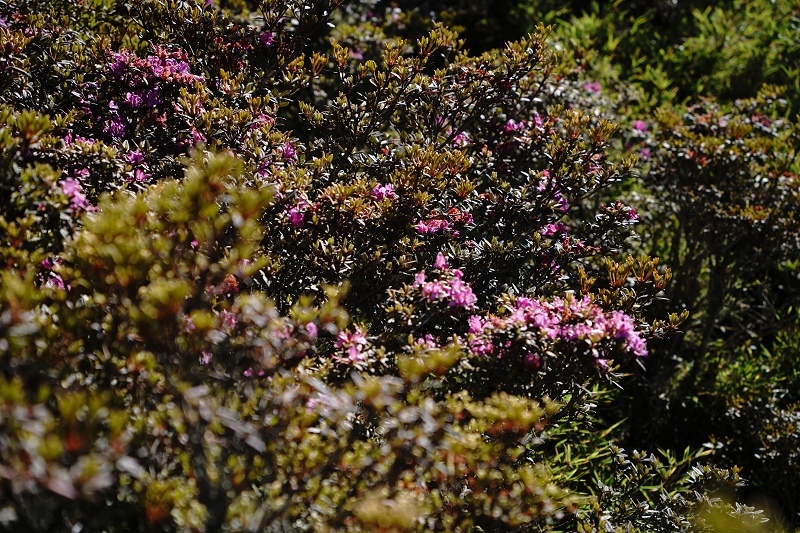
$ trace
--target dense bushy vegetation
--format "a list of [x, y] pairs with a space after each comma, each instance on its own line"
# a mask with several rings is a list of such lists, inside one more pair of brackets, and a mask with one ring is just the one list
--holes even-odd
[[16, 1], [0, 3], [0, 260], [0, 528], [16, 531], [767, 531], [798, 527], [798, 269], [800, 250], [796, 72], [798, 14], [781, 3], [757, 2], [770, 15], [739, 2], [604, 3], [290, 0], [178, 2], [170, 0]]

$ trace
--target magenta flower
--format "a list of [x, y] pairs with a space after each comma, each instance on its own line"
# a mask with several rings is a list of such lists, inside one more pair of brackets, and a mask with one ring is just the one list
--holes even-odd
[[462, 280], [463, 272], [458, 269], [450, 270], [443, 255], [437, 256], [436, 266], [441, 272], [443, 278], [433, 281], [426, 281], [425, 271], [420, 271], [415, 276], [414, 287], [419, 288], [424, 298], [432, 302], [443, 298], [447, 300], [449, 307], [474, 308], [477, 299], [472, 290], [471, 286]]
[[305, 208], [300, 206], [296, 206], [291, 208], [288, 212], [288, 219], [290, 223], [293, 227], [298, 229], [302, 227], [305, 221]]
[[533, 123], [536, 129], [541, 129], [543, 125], [543, 121], [541, 116], [536, 112], [534, 112], [532, 118], [533, 119]]
[[66, 287], [62, 277], [57, 273], [53, 272], [48, 272], [47, 279], [44, 284], [45, 287], [53, 288], [59, 290], [64, 290]]
[[127, 50], [123, 50], [118, 53], [111, 53], [112, 61], [109, 66], [109, 71], [115, 76], [120, 76], [126, 71], [130, 54]]
[[83, 192], [82, 185], [73, 178], [69, 177], [59, 182], [59, 183], [65, 196], [69, 197], [71, 208], [75, 210], [84, 210], [89, 208], [90, 204], [85, 196]]
[[281, 154], [284, 160], [290, 161], [294, 161], [296, 157], [296, 152], [294, 147], [291, 142], [286, 142], [281, 148]]
[[[502, 357], [504, 352], [514, 346], [507, 341], [501, 346], [487, 350], [488, 346], [492, 345], [493, 335], [499, 332], [511, 330], [538, 333], [538, 341], [581, 343], [587, 343], [596, 358], [605, 357], [603, 343], [609, 346], [616, 344], [626, 352], [636, 357], [644, 357], [647, 353], [645, 341], [637, 331], [634, 319], [621, 311], [606, 312], [588, 297], [579, 298], [569, 297], [563, 298], [556, 297], [552, 301], [532, 300], [526, 297], [519, 297], [509, 308], [510, 313], [505, 316], [491, 316], [485, 319], [475, 316], [469, 318], [469, 347], [473, 353], [483, 355], [491, 353], [498, 357]], [[526, 366], [535, 365], [533, 355], [529, 354], [523, 357], [523, 362]]]
[[440, 270], [443, 270], [448, 268], [448, 264], [447, 260], [441, 252], [439, 254], [438, 252], [436, 259], [434, 263], [434, 267]]
[[437, 348], [437, 344], [435, 338], [430, 334], [426, 334], [424, 337], [416, 339], [415, 344], [419, 346], [423, 347], [427, 349], [433, 349]]
[[370, 195], [378, 201], [381, 201], [385, 199], [393, 199], [397, 197], [393, 185], [391, 184], [381, 185], [383, 184], [376, 184]]
[[130, 176], [131, 180], [138, 183], [146, 181], [150, 179], [151, 175], [146, 173], [141, 169], [137, 169], [132, 172]]
[[450, 228], [450, 223], [444, 219], [437, 218], [426, 221], [421, 221], [416, 225], [416, 229], [418, 233], [423, 234], [431, 234], [446, 230]]
[[477, 334], [483, 333], [484, 329], [485, 323], [481, 317], [477, 315], [473, 315], [468, 318], [469, 332]]
[[509, 119], [504, 126], [504, 131], [507, 133], [512, 133], [524, 130], [526, 127], [524, 123], [517, 121], [513, 119]]
[[463, 147], [467, 146], [471, 143], [468, 135], [466, 132], [462, 132], [453, 137], [452, 144], [457, 147]]
[[337, 336], [337, 339], [334, 345], [337, 349], [345, 348], [347, 353], [347, 358], [334, 355], [334, 359], [340, 362], [358, 363], [364, 360], [363, 350], [367, 343], [367, 340], [362, 330], [358, 326], [351, 332], [340, 331]]
[[206, 136], [201, 133], [194, 127], [193, 127], [191, 131], [192, 139], [194, 144], [205, 143], [207, 139], [206, 140]]
[[144, 160], [143, 156], [139, 150], [135, 150], [129, 152], [126, 156], [127, 161], [133, 165], [137, 165], [142, 164]]
[[553, 197], [553, 199], [555, 206], [559, 211], [564, 212], [568, 211], [570, 206], [568, 201], [564, 195], [560, 192], [556, 192]]
[[259, 37], [260, 42], [267, 48], [271, 47], [274, 43], [275, 39], [273, 32], [262, 32]]
[[461, 280], [461, 270], [454, 270], [454, 275], [458, 274], [450, 283], [448, 294], [450, 298], [449, 307], [474, 308], [477, 299], [470, 286]]
[[421, 290], [424, 297], [431, 301], [434, 301], [448, 292], [444, 288], [437, 280], [432, 282], [426, 282], [421, 286]]
[[568, 230], [567, 226], [561, 222], [548, 224], [538, 232], [543, 236], [552, 236], [557, 234], [566, 233]]
[[228, 311], [223, 311], [220, 313], [221, 319], [221, 324], [224, 329], [229, 332], [233, 330], [236, 326], [238, 322], [237, 318], [235, 314]]
[[126, 130], [121, 118], [117, 113], [113, 113], [110, 119], [105, 122], [104, 126], [103, 131], [109, 135], [114, 138], [119, 138], [124, 137]]
[[640, 132], [647, 132], [648, 130], [647, 124], [644, 121], [640, 120], [636, 120], [633, 124], [633, 129]]

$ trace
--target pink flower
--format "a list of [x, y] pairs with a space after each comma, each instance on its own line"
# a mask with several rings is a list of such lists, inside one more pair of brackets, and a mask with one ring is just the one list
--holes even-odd
[[415, 341], [415, 345], [421, 346], [428, 349], [433, 349], [437, 347], [436, 342], [434, 338], [431, 334], [427, 334], [422, 338], [420, 338]]
[[109, 66], [109, 70], [112, 74], [116, 76], [120, 76], [124, 73], [127, 68], [127, 64], [130, 57], [130, 53], [126, 50], [123, 50], [118, 53], [111, 53], [112, 61]]
[[[462, 281], [458, 275], [450, 283], [448, 294], [451, 300], [449, 306], [453, 307], [472, 308], [474, 307], [477, 300], [470, 286]], [[455, 270], [454, 273], [461, 274], [460, 270]]]
[[559, 211], [564, 212], [568, 211], [570, 206], [568, 201], [564, 195], [557, 191], [554, 195], [553, 199], [556, 205], [555, 206]]
[[424, 283], [421, 287], [423, 296], [427, 298], [428, 300], [433, 301], [446, 294], [446, 289], [437, 281]]
[[450, 228], [450, 223], [444, 219], [437, 218], [426, 221], [421, 221], [416, 225], [416, 229], [418, 233], [423, 234], [431, 233], [431, 234], [446, 230]]
[[306, 216], [305, 211], [302, 211], [296, 207], [294, 207], [289, 210], [289, 223], [296, 228], [300, 228], [303, 227], [303, 222], [305, 222]]
[[476, 334], [482, 333], [484, 330], [485, 323], [481, 317], [477, 315], [473, 315], [468, 318], [469, 332]]
[[536, 112], [534, 112], [533, 115], [533, 122], [536, 129], [541, 129], [543, 124], [543, 121], [540, 115]]
[[206, 141], [206, 136], [201, 133], [195, 128], [193, 127], [191, 131], [192, 139], [194, 143], [194, 144], [205, 143]]
[[647, 132], [648, 130], [647, 124], [644, 121], [640, 120], [636, 120], [633, 124], [633, 129], [640, 132]]
[[105, 122], [104, 126], [103, 131], [108, 134], [113, 138], [120, 138], [124, 136], [126, 131], [124, 125], [120, 116], [116, 113], [112, 113], [110, 119]]
[[157, 86], [144, 92], [143, 97], [144, 95], [145, 104], [149, 107], [154, 107], [160, 105], [162, 102], [159, 95], [159, 90]]
[[287, 215], [289, 222], [293, 227], [298, 229], [303, 227], [306, 220], [306, 209], [308, 208], [308, 204], [303, 200], [301, 199], [299, 204], [289, 208]]
[[141, 164], [144, 160], [143, 156], [140, 151], [134, 150], [129, 152], [126, 156], [127, 161], [132, 164], [135, 165]]
[[439, 254], [438, 252], [436, 259], [434, 263], [434, 267], [440, 270], [443, 270], [448, 268], [448, 264], [447, 260], [441, 252]]
[[[457, 269], [451, 271], [436, 267], [443, 271], [443, 273], [452, 275], [452, 279], [448, 280], [429, 281], [425, 281], [425, 270], [418, 272], [414, 277], [414, 286], [420, 289], [421, 293], [427, 300], [432, 302], [446, 296], [449, 300], [448, 305], [454, 307], [473, 308], [477, 299], [472, 291], [472, 287], [460, 280], [464, 273]], [[437, 256], [437, 263], [447, 265], [443, 255], [439, 253], [441, 260]]]
[[599, 82], [595, 81], [591, 81], [593, 82], [586, 82], [584, 85], [584, 89], [588, 92], [592, 93], [597, 94], [601, 92], [602, 88]]
[[236, 326], [238, 321], [236, 315], [228, 311], [222, 311], [220, 315], [221, 317], [221, 324], [224, 329], [229, 332], [233, 330]]
[[397, 196], [394, 190], [394, 186], [391, 184], [382, 185], [377, 183], [373, 189], [370, 195], [378, 201], [381, 201], [385, 199], [393, 199]]
[[72, 209], [79, 210], [88, 209], [90, 205], [83, 192], [81, 183], [72, 178], [66, 178], [59, 182], [63, 192], [69, 199], [70, 203]]
[[638, 357], [643, 357], [648, 355], [648, 350], [647, 350], [645, 341], [638, 334], [634, 334], [627, 338], [625, 344], [628, 350], [634, 355]]
[[562, 233], [566, 233], [568, 229], [564, 223], [560, 222], [546, 225], [545, 227], [541, 229], [539, 233], [543, 236], [550, 236]]
[[353, 332], [348, 332], [340, 331], [337, 336], [334, 346], [339, 349], [346, 348], [347, 354], [346, 358], [334, 355], [334, 359], [340, 362], [358, 363], [364, 361], [363, 348], [367, 343], [367, 339], [359, 327], [356, 327]]
[[462, 132], [453, 137], [452, 144], [457, 147], [464, 147], [470, 144], [470, 140], [468, 135], [466, 132]]
[[140, 169], [136, 169], [136, 170], [132, 172], [132, 180], [138, 183], [139, 182], [143, 182], [148, 180], [151, 176]]
[[311, 340], [315, 340], [317, 338], [318, 334], [318, 329], [315, 323], [314, 322], [310, 322], [305, 325], [306, 331], [308, 335]]
[[50, 272], [46, 281], [44, 285], [47, 287], [53, 288], [61, 290], [65, 289], [65, 284], [62, 277], [58, 274], [54, 272]]
[[635, 329], [635, 325], [632, 318], [626, 314], [620, 311], [613, 311], [609, 314], [608, 329], [608, 333], [615, 338], [624, 340], [627, 350], [637, 357], [642, 357], [648, 354], [646, 344], [639, 334]]
[[504, 131], [507, 133], [515, 133], [513, 132], [521, 131], [525, 129], [525, 125], [523, 122], [519, 122], [513, 119], [509, 119], [504, 126]]

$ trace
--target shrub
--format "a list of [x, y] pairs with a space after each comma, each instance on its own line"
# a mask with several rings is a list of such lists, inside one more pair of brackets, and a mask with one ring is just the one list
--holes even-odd
[[[412, 43], [386, 28], [396, 22], [351, 5], [335, 14], [338, 2], [270, 2], [257, 6], [142, 1], [124, 5], [11, 4], [0, 35], [9, 54], [2, 114], [2, 198], [12, 207], [0, 220], [6, 247], [0, 292], [0, 445], [0, 520], [6, 528], [49, 531], [78, 529], [215, 531], [222, 530], [555, 530], [576, 523], [649, 525], [649, 507], [625, 503], [629, 495], [665, 490], [684, 499], [659, 506], [687, 514], [718, 506], [686, 476], [660, 478], [660, 467], [637, 452], [636, 464], [600, 462], [609, 490], [595, 495], [567, 472], [563, 456], [535, 446], [571, 432], [593, 412], [591, 390], [616, 383], [648, 354], [647, 342], [675, 330], [687, 315], [649, 312], [671, 276], [652, 259], [625, 255], [637, 212], [619, 201], [601, 202], [607, 187], [632, 176], [632, 161], [608, 157], [614, 125], [590, 112], [598, 93], [573, 76], [551, 76], [555, 64], [543, 29], [498, 51], [471, 56], [455, 34], [439, 25]], [[709, 469], [707, 475], [736, 483], [735, 473]]]

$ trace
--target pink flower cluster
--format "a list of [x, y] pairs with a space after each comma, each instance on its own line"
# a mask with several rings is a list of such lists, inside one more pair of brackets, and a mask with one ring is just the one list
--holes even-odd
[[466, 132], [461, 132], [454, 136], [452, 140], [452, 144], [457, 147], [462, 148], [468, 146], [471, 142], [469, 136]]
[[469, 309], [474, 308], [477, 299], [469, 285], [463, 281], [463, 272], [459, 269], [450, 269], [443, 254], [439, 253], [433, 266], [441, 272], [438, 280], [426, 281], [426, 274], [424, 270], [419, 272], [415, 275], [413, 286], [419, 289], [424, 297], [431, 302], [439, 300], [447, 301], [449, 307], [457, 307]]
[[394, 188], [393, 184], [376, 184], [371, 192], [371, 196], [376, 200], [380, 202], [385, 199], [393, 199], [397, 197]]
[[351, 332], [340, 331], [337, 336], [337, 339], [334, 345], [336, 349], [345, 349], [347, 356], [345, 357], [338, 355], [333, 356], [334, 360], [344, 363], [358, 363], [364, 361], [365, 357], [363, 351], [367, 343], [367, 339], [363, 332], [359, 327], [355, 327], [355, 329]]
[[636, 324], [630, 316], [621, 311], [604, 311], [587, 296], [580, 299], [571, 297], [563, 298], [556, 297], [551, 301], [534, 300], [526, 297], [519, 297], [510, 308], [507, 316], [490, 316], [486, 318], [475, 316], [469, 317], [470, 348], [473, 353], [484, 355], [492, 354], [502, 357], [504, 351], [511, 346], [510, 340], [503, 342], [501, 348], [497, 347], [494, 339], [498, 333], [511, 331], [532, 332], [542, 341], [586, 342], [595, 354], [600, 364], [605, 363], [605, 348], [601, 345], [611, 343], [619, 343], [624, 351], [636, 357], [643, 357], [647, 355], [646, 342], [636, 330]]
[[162, 47], [156, 47], [155, 54], [142, 58], [138, 58], [132, 55], [130, 51], [124, 49], [119, 52], [112, 53], [109, 68], [110, 73], [118, 77], [130, 71], [134, 72], [139, 76], [143, 76], [150, 82], [160, 80], [190, 85], [196, 82], [204, 82], [204, 77], [191, 74], [188, 62], [188, 54], [182, 50], [170, 51]]
[[70, 177], [60, 181], [59, 183], [65, 196], [69, 198], [71, 208], [74, 210], [85, 210], [90, 208], [90, 204], [83, 192], [82, 186], [80, 182]]
[[448, 220], [441, 218], [435, 218], [426, 221], [422, 220], [416, 224], [416, 231], [421, 234], [432, 234], [447, 230], [451, 227], [450, 223]]
[[286, 215], [289, 222], [292, 227], [298, 229], [303, 227], [306, 221], [307, 213], [311, 207], [308, 201], [304, 198], [300, 198], [298, 203], [286, 209]]
[[527, 128], [526, 124], [522, 121], [517, 121], [513, 119], [509, 119], [506, 123], [503, 128], [506, 133], [512, 133], [526, 130]]
[[294, 206], [288, 210], [287, 217], [291, 226], [298, 229], [302, 227], [305, 221], [305, 210], [304, 206]]
[[601, 92], [602, 88], [601, 84], [597, 81], [589, 81], [584, 84], [584, 89], [590, 93], [597, 94]]
[[[418, 233], [423, 234], [432, 234], [444, 231], [449, 231], [454, 225], [461, 225], [470, 224], [474, 221], [472, 215], [468, 212], [459, 210], [455, 208], [451, 208], [445, 215], [440, 215], [437, 210], [432, 211], [428, 219], [419, 221], [415, 227]], [[458, 237], [459, 232], [453, 231], [453, 236]]]
[[296, 150], [291, 142], [285, 142], [280, 149], [282, 158], [286, 161], [294, 161], [296, 158]]
[[557, 222], [555, 223], [548, 224], [542, 228], [539, 232], [542, 236], [552, 236], [567, 233], [570, 229], [562, 222]]

